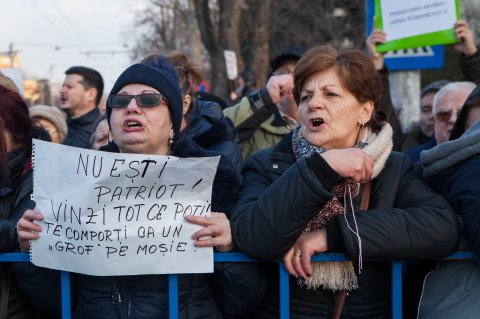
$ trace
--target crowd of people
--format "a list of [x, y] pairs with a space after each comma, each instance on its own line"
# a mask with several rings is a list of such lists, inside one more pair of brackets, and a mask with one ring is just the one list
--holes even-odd
[[[118, 153], [168, 155], [182, 158], [221, 156], [212, 188], [211, 213], [209, 217], [185, 216], [187, 222], [202, 226], [191, 237], [197, 247], [211, 247], [220, 252], [238, 251], [265, 262], [256, 264], [232, 263], [216, 264], [214, 274], [179, 274], [178, 292], [179, 318], [280, 318], [278, 260], [282, 260], [290, 276], [290, 318], [390, 318], [392, 313], [390, 261], [405, 260], [405, 317], [430, 318], [440, 318], [439, 314], [418, 305], [434, 295], [432, 278], [426, 286], [421, 284], [429, 271], [434, 271], [430, 261], [440, 259], [460, 249], [471, 250], [476, 260], [470, 263], [472, 273], [479, 271], [480, 243], [480, 132], [480, 53], [475, 44], [472, 32], [466, 21], [460, 20], [455, 26], [464, 77], [463, 82], [435, 81], [421, 91], [420, 118], [405, 133], [395, 113], [389, 92], [388, 73], [383, 54], [377, 52], [374, 46], [387, 40], [384, 31], [374, 29], [367, 39], [367, 53], [355, 48], [338, 50], [330, 46], [289, 46], [271, 60], [271, 74], [265, 87], [256, 89], [252, 70], [243, 71], [239, 87], [230, 98], [238, 104], [225, 108], [213, 100], [200, 99], [192, 88], [202, 81], [202, 72], [181, 51], [150, 55], [122, 72], [108, 95], [104, 114], [98, 108], [104, 89], [102, 77], [95, 69], [77, 65], [66, 70], [58, 107], [43, 105], [27, 106], [13, 83], [0, 76], [0, 172], [1, 252], [29, 251], [30, 243], [42, 236], [43, 212], [36, 210], [32, 198], [32, 138], [75, 147]], [[164, 275], [120, 276], [101, 277], [72, 273], [72, 309], [74, 318], [168, 318], [168, 278]], [[0, 263], [0, 318], [59, 318], [61, 313], [60, 296], [60, 272], [26, 263]], [[312, 255], [325, 252], [343, 252], [350, 258], [347, 262], [311, 262]]]

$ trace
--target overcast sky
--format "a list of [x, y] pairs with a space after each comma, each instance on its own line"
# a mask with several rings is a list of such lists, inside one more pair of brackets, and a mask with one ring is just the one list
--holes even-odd
[[2, 8], [0, 12], [0, 52], [4, 53], [9, 50], [9, 45], [13, 42], [13, 49], [19, 51], [23, 71], [28, 77], [45, 78], [61, 83], [64, 77], [64, 71], [69, 67], [75, 65], [83, 65], [97, 69], [102, 75], [106, 83], [106, 92], [109, 91], [118, 75], [131, 63], [130, 57], [127, 53], [104, 54], [105, 51], [127, 51], [134, 45], [133, 38], [133, 27], [134, 13], [143, 6], [144, 1], [125, 0], [15, 0], [13, 1], [2, 1]]

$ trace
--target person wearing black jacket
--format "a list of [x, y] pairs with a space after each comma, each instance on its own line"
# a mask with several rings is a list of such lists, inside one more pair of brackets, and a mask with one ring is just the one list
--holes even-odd
[[[241, 170], [243, 163], [243, 158], [241, 152], [236, 143], [237, 139], [237, 133], [231, 120], [223, 115], [222, 109], [220, 105], [213, 101], [206, 101], [198, 100], [193, 91], [193, 85], [203, 81], [200, 69], [188, 60], [187, 56], [183, 53], [178, 51], [174, 51], [166, 54], [167, 61], [173, 65], [177, 73], [183, 97], [183, 114], [181, 127], [181, 131], [188, 136], [196, 143], [206, 150], [213, 151], [223, 155], [230, 160], [241, 178]], [[152, 66], [156, 66], [161, 55], [152, 54], [142, 59], [142, 63]]]
[[[142, 64], [135, 64], [126, 69], [117, 80], [112, 89], [107, 102], [107, 116], [114, 141], [101, 150], [124, 153], [167, 155], [181, 157], [202, 157], [218, 155], [203, 149], [180, 132], [182, 117], [182, 96], [175, 70], [163, 57], [155, 67]], [[156, 275], [101, 277], [76, 274], [72, 276], [73, 282], [73, 318], [131, 318], [166, 318], [168, 314], [168, 279], [166, 275]], [[230, 162], [222, 156], [213, 183], [211, 213], [209, 217], [193, 216], [184, 216], [190, 222], [204, 227], [191, 235], [196, 247], [214, 247], [219, 251], [230, 251], [233, 247], [229, 222], [226, 216], [230, 213], [237, 200], [240, 181]], [[229, 308], [230, 313], [237, 314], [243, 309], [250, 312], [257, 302], [256, 296], [244, 294], [243, 298], [223, 298], [221, 307], [215, 297], [216, 282], [211, 274], [178, 275], [179, 318], [224, 318], [219, 307]], [[17, 265], [17, 274], [31, 300], [53, 314], [60, 312], [59, 299], [46, 295], [44, 291], [58, 290], [58, 272], [37, 268], [29, 263]], [[262, 281], [249, 273], [232, 272], [227, 268], [223, 272], [215, 274], [222, 287], [231, 287], [231, 291], [224, 291], [225, 296], [243, 296], [237, 289], [243, 284], [254, 283], [247, 288], [255, 287], [255, 283]], [[19, 240], [23, 250], [29, 248], [29, 240], [34, 240], [41, 235], [41, 227], [31, 221], [42, 219], [42, 213], [32, 210], [27, 210], [19, 222]], [[222, 280], [229, 280], [230, 285], [222, 284]]]
[[475, 261], [465, 260], [457, 260], [444, 263], [439, 262], [434, 264], [418, 265], [413, 269], [417, 277], [412, 282], [413, 289], [409, 293], [410, 300], [413, 316], [420, 318], [451, 318], [459, 314], [464, 318], [473, 318], [477, 317], [479, 309], [477, 302], [480, 291], [471, 287], [478, 287], [478, 277], [480, 273], [480, 206], [480, 185], [478, 181], [480, 174], [480, 111], [480, 85], [475, 88], [462, 107], [450, 136], [450, 140], [421, 153], [419, 163], [416, 167], [419, 173], [431, 187], [444, 196], [462, 221], [462, 234], [458, 249], [462, 251], [473, 251]]
[[[25, 210], [33, 208], [35, 204], [30, 197], [33, 189], [31, 151], [32, 127], [27, 106], [19, 94], [0, 85], [0, 212], [1, 216], [0, 223], [0, 253], [15, 252], [18, 246], [16, 225]], [[0, 263], [0, 319], [13, 318], [23, 319], [36, 318], [35, 310], [21, 290], [13, 271], [12, 265], [8, 263]]]
[[[231, 219], [233, 239], [238, 248], [254, 258], [267, 259], [282, 258], [290, 276], [290, 318], [332, 317], [338, 291], [349, 291], [344, 305], [342, 318], [390, 318], [391, 283], [390, 260], [397, 259], [441, 258], [455, 251], [458, 238], [458, 224], [455, 214], [446, 201], [415, 175], [410, 160], [404, 155], [392, 151], [392, 129], [376, 111], [381, 90], [381, 80], [371, 61], [363, 52], [353, 49], [338, 52], [334, 48], [321, 46], [310, 49], [298, 62], [295, 70], [293, 95], [299, 106], [300, 127], [284, 137], [277, 146], [257, 153], [247, 160], [243, 173], [243, 183], [239, 202], [233, 211]], [[278, 273], [274, 267], [269, 273], [268, 292], [260, 313], [260, 318], [279, 318]], [[311, 263], [311, 255], [322, 252], [343, 252], [352, 259], [346, 262]], [[368, 209], [359, 211], [360, 200], [366, 187], [372, 187]]]
[[104, 85], [103, 79], [99, 72], [93, 69], [82, 66], [73, 66], [65, 71], [66, 76], [60, 91], [60, 109], [66, 112], [68, 132], [63, 142], [64, 145], [90, 149], [90, 138], [94, 128], [93, 126], [100, 115], [100, 112], [97, 106], [100, 102], [103, 93]]
[[480, 185], [478, 181], [480, 170], [480, 122], [477, 111], [476, 119], [471, 115], [473, 110], [480, 108], [480, 85], [471, 93], [461, 110], [452, 132], [450, 141], [445, 142], [421, 154], [419, 168], [423, 177], [432, 187], [445, 197], [457, 213], [462, 216], [464, 233], [472, 244], [476, 260], [480, 263], [480, 217], [479, 213], [480, 207]]

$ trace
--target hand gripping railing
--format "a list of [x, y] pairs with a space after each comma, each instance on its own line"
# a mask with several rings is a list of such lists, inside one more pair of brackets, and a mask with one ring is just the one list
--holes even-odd
[[[402, 319], [402, 265], [401, 261], [392, 261], [392, 319]], [[282, 262], [279, 262], [280, 276], [280, 319], [289, 319], [289, 276]], [[71, 307], [70, 274], [67, 272], [61, 271], [61, 277], [62, 319], [71, 319]], [[169, 319], [178, 319], [178, 274], [169, 274]], [[214, 262], [260, 262], [240, 253], [214, 253]], [[2, 253], [0, 256], [0, 262], [29, 262], [30, 258], [28, 253]], [[344, 254], [334, 253], [325, 253], [312, 256], [312, 261], [320, 262], [327, 261], [343, 261], [348, 260]], [[474, 254], [467, 252], [458, 252], [444, 259], [449, 260], [472, 259]]]

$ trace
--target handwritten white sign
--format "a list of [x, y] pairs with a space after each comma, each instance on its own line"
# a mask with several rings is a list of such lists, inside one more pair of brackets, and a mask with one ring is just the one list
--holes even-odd
[[237, 60], [235, 52], [230, 50], [224, 50], [224, 56], [226, 64], [227, 76], [228, 80], [233, 80], [237, 78], [238, 76]]
[[456, 20], [456, 11], [455, 0], [381, 0], [381, 5], [383, 24], [383, 28], [387, 35], [387, 41], [395, 40], [433, 32], [451, 29], [453, 28]]
[[195, 158], [180, 158], [169, 156], [160, 156], [99, 152], [34, 140], [34, 197], [36, 208], [46, 216], [40, 224], [43, 228], [39, 239], [31, 242], [31, 261], [38, 266], [98, 276], [180, 273], [202, 273], [213, 272], [213, 248], [195, 248], [191, 235], [201, 227], [185, 222], [184, 215], [208, 216], [210, 212], [212, 186], [220, 157]]

